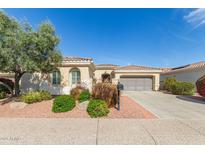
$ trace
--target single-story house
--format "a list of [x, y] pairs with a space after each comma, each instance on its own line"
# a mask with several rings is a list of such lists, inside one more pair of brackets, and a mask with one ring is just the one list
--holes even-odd
[[191, 64], [190, 64], [183, 66], [172, 68], [161, 69], [163, 70], [163, 71], [160, 76], [160, 81], [162, 86], [163, 85], [163, 81], [167, 78], [169, 77], [173, 77], [177, 79], [179, 81], [190, 82], [194, 84], [195, 86], [196, 81], [200, 78], [205, 75], [205, 61], [201, 61], [203, 62], [199, 62]]
[[[95, 65], [92, 58], [70, 57], [64, 57], [60, 66], [50, 74], [43, 75], [39, 73], [27, 74], [29, 73], [24, 74], [20, 82], [20, 87], [22, 92], [25, 92], [33, 90], [44, 90], [48, 91], [53, 94], [57, 95], [62, 94], [69, 94], [71, 89], [80, 84], [90, 90], [92, 89], [93, 84], [100, 82], [111, 82], [116, 85], [119, 81], [123, 86], [124, 90], [129, 91], [156, 91], [160, 89], [160, 85], [162, 85], [165, 78], [170, 77], [175, 77], [177, 80], [195, 83], [200, 77], [205, 75], [205, 62], [201, 62], [175, 68], [158, 68], [142, 66], [133, 65], [125, 66], [121, 66], [110, 64], [101, 64]], [[12, 74], [4, 73], [5, 74], [0, 74], [0, 76], [3, 76], [11, 78]]]
[[103, 82], [107, 81], [116, 84], [119, 82], [123, 84], [124, 90], [135, 91], [142, 90], [140, 91], [147, 90], [152, 90], [156, 91], [159, 90], [160, 74], [162, 70], [158, 68], [147, 67], [143, 66], [137, 66], [133, 65], [129, 66], [120, 66], [108, 64], [95, 65], [92, 58], [70, 57], [64, 57], [60, 66], [49, 75], [44, 75], [37, 73], [29, 74], [27, 73], [22, 76], [20, 83], [21, 92], [25, 92], [33, 90], [45, 90], [51, 93], [56, 95], [61, 94], [69, 94], [70, 90], [77, 85], [80, 84], [86, 87], [91, 90], [94, 83]]

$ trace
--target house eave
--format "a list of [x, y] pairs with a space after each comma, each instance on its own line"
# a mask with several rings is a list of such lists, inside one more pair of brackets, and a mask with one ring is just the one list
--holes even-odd
[[161, 70], [114, 70], [115, 73], [139, 73], [137, 72], [144, 73], [160, 73], [163, 71]]

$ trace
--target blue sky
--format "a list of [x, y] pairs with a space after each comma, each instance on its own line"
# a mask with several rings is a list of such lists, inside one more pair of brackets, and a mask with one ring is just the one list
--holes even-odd
[[140, 65], [162, 67], [174, 67], [182, 65], [205, 60], [205, 9], [3, 9], [8, 15], [13, 16], [20, 20], [27, 19], [33, 27], [37, 27], [39, 23], [45, 20], [50, 20], [56, 28], [57, 34], [61, 40], [59, 47], [64, 56], [76, 56], [89, 57], [93, 58], [95, 63], [109, 63], [123, 65]]

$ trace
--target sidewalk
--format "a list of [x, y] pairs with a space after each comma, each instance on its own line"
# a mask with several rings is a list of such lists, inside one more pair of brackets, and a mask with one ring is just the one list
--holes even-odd
[[161, 120], [157, 119], [147, 120], [125, 119], [97, 119], [75, 118], [57, 118], [53, 119], [45, 118], [0, 118], [0, 144], [205, 144], [205, 121], [201, 120]]

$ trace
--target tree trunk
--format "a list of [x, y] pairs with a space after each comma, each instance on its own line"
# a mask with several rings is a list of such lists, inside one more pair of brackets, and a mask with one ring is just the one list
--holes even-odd
[[19, 84], [21, 77], [23, 74], [21, 73], [15, 73], [15, 85], [14, 83], [15, 96], [19, 96], [20, 94], [20, 88]]

